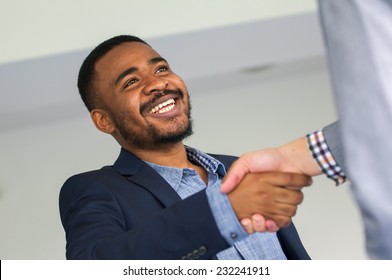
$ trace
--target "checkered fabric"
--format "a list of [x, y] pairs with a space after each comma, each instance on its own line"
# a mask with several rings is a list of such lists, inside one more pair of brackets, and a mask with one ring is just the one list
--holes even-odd
[[306, 135], [308, 146], [314, 158], [320, 167], [323, 173], [330, 179], [334, 180], [337, 186], [345, 182], [346, 181], [346, 177], [341, 168], [334, 159], [332, 154], [325, 140], [322, 130], [320, 130]]

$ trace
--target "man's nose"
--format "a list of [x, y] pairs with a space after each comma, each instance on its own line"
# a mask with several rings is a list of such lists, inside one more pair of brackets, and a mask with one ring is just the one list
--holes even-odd
[[152, 76], [145, 81], [146, 83], [146, 85], [144, 89], [144, 93], [145, 95], [149, 95], [157, 92], [161, 92], [166, 89], [168, 85], [168, 81], [165, 79], [160, 77]]

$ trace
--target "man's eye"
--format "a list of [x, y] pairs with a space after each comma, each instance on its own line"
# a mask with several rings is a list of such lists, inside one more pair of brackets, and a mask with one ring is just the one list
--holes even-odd
[[164, 66], [162, 66], [158, 68], [157, 73], [164, 72], [168, 70], [168, 67]]
[[137, 80], [138, 79], [135, 78], [131, 79], [125, 83], [124, 88], [126, 88], [137, 82]]

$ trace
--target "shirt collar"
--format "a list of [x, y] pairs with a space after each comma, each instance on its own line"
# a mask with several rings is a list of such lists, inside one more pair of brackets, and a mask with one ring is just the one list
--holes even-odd
[[226, 170], [224, 166], [221, 162], [205, 153], [195, 148], [187, 146], [185, 146], [188, 158], [189, 159], [198, 164], [207, 170], [207, 172], [212, 173], [216, 173], [220, 176], [222, 177], [226, 174]]
[[[201, 166], [206, 169], [208, 173], [217, 173], [222, 178], [226, 173], [226, 169], [224, 165], [220, 161], [193, 147], [185, 146], [188, 159]], [[159, 165], [149, 162], [145, 162], [148, 164], [157, 172], [177, 191], [179, 187], [183, 173], [184, 169]]]

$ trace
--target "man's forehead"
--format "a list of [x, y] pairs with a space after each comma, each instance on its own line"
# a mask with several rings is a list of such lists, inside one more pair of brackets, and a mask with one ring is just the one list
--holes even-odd
[[112, 49], [104, 56], [102, 57], [109, 56], [125, 56], [134, 57], [155, 56], [159, 56], [159, 54], [152, 48], [148, 45], [140, 42], [125, 42], [121, 44], [117, 46], [116, 46]]
[[130, 72], [134, 72], [148, 64], [155, 64], [161, 61], [166, 61], [152, 48], [148, 45], [140, 42], [125, 42], [114, 47], [98, 60], [95, 67], [96, 78], [102, 82], [107, 81], [113, 86], [117, 83], [121, 76], [123, 76], [126, 71]]
[[96, 70], [103, 69], [101, 68], [107, 69], [113, 67], [119, 66], [123, 64], [130, 66], [129, 63], [135, 63], [138, 61], [143, 62], [147, 62], [155, 57], [160, 57], [160, 55], [152, 48], [148, 45], [143, 43], [137, 42], [125, 42], [121, 44], [114, 47], [98, 60], [96, 64]]

